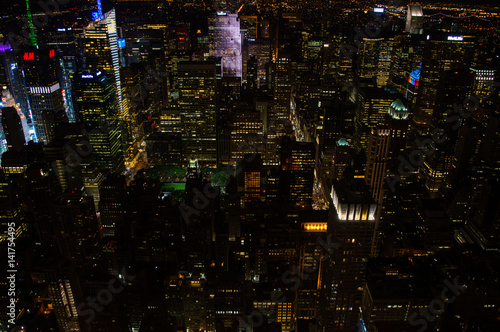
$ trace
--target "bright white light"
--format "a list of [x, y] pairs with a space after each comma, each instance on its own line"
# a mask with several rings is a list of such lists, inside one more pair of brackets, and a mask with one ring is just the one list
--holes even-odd
[[448, 36], [448, 40], [455, 41], [463, 41], [463, 37], [459, 36]]

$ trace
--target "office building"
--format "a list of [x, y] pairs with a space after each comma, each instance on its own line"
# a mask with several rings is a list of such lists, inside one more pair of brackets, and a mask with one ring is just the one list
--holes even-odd
[[240, 29], [240, 22], [238, 14], [220, 11], [209, 17], [209, 31], [211, 42], [211, 55], [222, 58], [222, 75], [232, 77], [242, 77], [242, 39]]
[[407, 10], [406, 24], [405, 29], [407, 33], [414, 34], [422, 34], [423, 32], [424, 17], [422, 7], [419, 3], [412, 3], [408, 5]]
[[367, 261], [371, 254], [372, 244], [376, 221], [377, 207], [364, 181], [360, 179], [353, 179], [333, 183], [331, 194], [331, 201], [327, 232], [331, 237], [331, 242], [340, 244], [339, 249], [333, 249], [328, 258], [322, 263], [320, 313], [319, 317], [320, 323], [320, 331], [356, 331], [359, 319], [359, 308], [361, 303], [364, 280], [363, 274]]
[[83, 33], [80, 36], [80, 42], [82, 46], [82, 50], [84, 68], [91, 69], [99, 69], [103, 71], [105, 75], [109, 77], [109, 80], [115, 84], [115, 93], [120, 117], [124, 119], [128, 119], [128, 111], [124, 106], [123, 94], [121, 81], [119, 49], [118, 42], [118, 35], [116, 19], [116, 11], [113, 9], [106, 13], [103, 17], [91, 22], [88, 26], [83, 29]]
[[217, 70], [221, 68], [215, 62], [180, 62], [177, 67], [177, 72], [179, 84], [179, 109], [181, 117], [182, 129], [182, 149], [185, 162], [196, 158], [200, 164], [209, 164], [214, 165], [217, 161], [216, 126], [216, 84]]
[[54, 138], [54, 130], [56, 125], [60, 123], [69, 122], [64, 108], [63, 95], [60, 83], [59, 74], [59, 62], [55, 50], [51, 48], [42, 48], [38, 49], [32, 48], [28, 48], [21, 55], [23, 71], [24, 71], [25, 83], [32, 120], [38, 141], [47, 144]]
[[25, 137], [21, 120], [16, 109], [13, 107], [8, 107], [0, 110], [1, 118], [1, 124], [2, 124], [8, 149], [11, 149], [17, 151], [21, 151], [26, 142], [25, 141]]
[[75, 88], [76, 102], [79, 112], [79, 117], [84, 124], [89, 136], [89, 140], [96, 163], [105, 170], [119, 171], [123, 169], [123, 144], [121, 120], [120, 121], [118, 106], [116, 101], [115, 86], [100, 69], [95, 69], [77, 73], [75, 80]]

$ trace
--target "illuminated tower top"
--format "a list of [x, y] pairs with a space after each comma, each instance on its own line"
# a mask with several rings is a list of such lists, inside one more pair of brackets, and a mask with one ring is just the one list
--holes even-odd
[[97, 9], [98, 19], [101, 20], [103, 19], [102, 7], [101, 0], [97, 0]]
[[412, 34], [423, 34], [423, 24], [424, 20], [422, 6], [417, 3], [412, 3], [408, 5], [407, 12], [406, 26], [405, 29], [408, 32]]
[[391, 103], [388, 113], [394, 119], [400, 120], [404, 120], [408, 118], [409, 113], [408, 110], [404, 104], [400, 99], [398, 99]]
[[29, 5], [29, 0], [26, 0], [27, 14], [28, 18], [29, 32], [29, 40], [31, 45], [33, 46], [37, 46], [37, 42], [36, 35], [33, 23], [31, 11]]

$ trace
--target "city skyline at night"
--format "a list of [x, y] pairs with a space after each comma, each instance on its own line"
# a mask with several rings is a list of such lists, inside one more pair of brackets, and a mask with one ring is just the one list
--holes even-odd
[[0, 245], [3, 278], [0, 287], [0, 332], [439, 332], [500, 332], [500, 5], [493, 1], [387, 1], [373, 2], [330, 0], [246, 1], [224, 0], [16, 0], [3, 4], [0, 17]]

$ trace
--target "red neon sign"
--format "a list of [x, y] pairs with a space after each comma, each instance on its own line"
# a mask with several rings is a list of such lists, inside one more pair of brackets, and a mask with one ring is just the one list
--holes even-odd
[[23, 60], [34, 60], [34, 52], [25, 52], [23, 56]]
[[55, 55], [55, 50], [53, 49], [49, 51], [49, 58], [56, 56]]
[[185, 40], [185, 38], [183, 37], [179, 37], [179, 40]]

